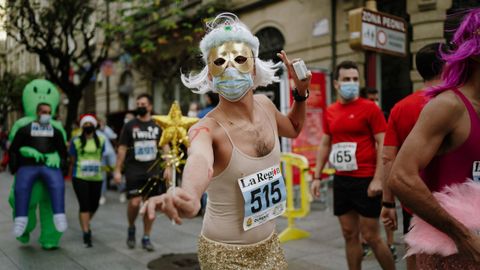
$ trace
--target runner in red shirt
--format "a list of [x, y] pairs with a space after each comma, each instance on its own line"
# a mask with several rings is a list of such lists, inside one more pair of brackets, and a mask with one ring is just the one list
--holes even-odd
[[[384, 181], [388, 178], [394, 160], [398, 151], [414, 126], [417, 121], [421, 111], [427, 102], [425, 95], [424, 90], [420, 90], [403, 99], [394, 106], [389, 117], [388, 124], [383, 150], [384, 170], [385, 174]], [[440, 76], [444, 63], [438, 54], [441, 43], [433, 43], [427, 45], [418, 51], [416, 55], [416, 66], [418, 71], [424, 80], [424, 88], [427, 88], [440, 82]], [[383, 185], [383, 201], [387, 202], [382, 209], [381, 215], [382, 221], [385, 226], [393, 230], [397, 230], [397, 219], [395, 207], [394, 198], [390, 190]], [[405, 235], [408, 231], [410, 222], [412, 216], [410, 210], [403, 207], [402, 213], [403, 215], [403, 231]], [[407, 259], [407, 270], [415, 269], [415, 256], [409, 256]]]
[[337, 66], [335, 74], [334, 86], [338, 94], [338, 101], [327, 108], [324, 126], [324, 132], [317, 158], [314, 180], [311, 187], [312, 194], [318, 198], [319, 194], [320, 183], [319, 178], [328, 158], [329, 162], [335, 167], [336, 171], [334, 178], [334, 214], [338, 217], [342, 230], [346, 246], [346, 255], [349, 269], [361, 269], [362, 249], [360, 241], [360, 232], [372, 249], [375, 255], [383, 269], [395, 269], [393, 257], [380, 235], [380, 228], [378, 220], [381, 208], [382, 179], [383, 175], [381, 153], [386, 125], [385, 119], [380, 109], [374, 102], [358, 97], [359, 91], [359, 73], [356, 63], [349, 61], [344, 61]]

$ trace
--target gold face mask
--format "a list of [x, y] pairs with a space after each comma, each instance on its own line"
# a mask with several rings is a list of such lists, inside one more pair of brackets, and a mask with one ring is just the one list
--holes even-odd
[[230, 63], [237, 69], [242, 73], [248, 73], [252, 71], [254, 66], [254, 59], [252, 51], [245, 43], [239, 42], [230, 41], [225, 43], [218, 47], [212, 48], [209, 54], [208, 59], [208, 63], [209, 71], [212, 76], [217, 76], [221, 75]]

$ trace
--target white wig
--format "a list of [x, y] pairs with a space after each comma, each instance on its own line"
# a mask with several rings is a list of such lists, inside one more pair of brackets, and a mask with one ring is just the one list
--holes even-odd
[[271, 60], [265, 61], [258, 59], [259, 45], [259, 40], [250, 31], [246, 25], [241, 22], [235, 14], [229, 13], [221, 13], [212, 21], [207, 24], [207, 33], [200, 43], [200, 48], [203, 60], [206, 65], [199, 74], [191, 74], [186, 75], [181, 73], [181, 79], [184, 85], [189, 88], [195, 93], [202, 94], [212, 91], [215, 92], [211, 81], [208, 77], [209, 72], [208, 65], [208, 56], [211, 49], [219, 46], [228, 41], [233, 41], [246, 43], [252, 50], [254, 57], [256, 74], [253, 79], [254, 84], [254, 88], [261, 86], [266, 86], [274, 82], [278, 82], [279, 78], [275, 74], [279, 65], [273, 63]]

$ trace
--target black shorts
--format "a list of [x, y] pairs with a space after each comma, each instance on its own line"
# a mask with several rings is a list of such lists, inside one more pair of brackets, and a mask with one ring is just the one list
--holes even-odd
[[[143, 174], [145, 175], [137, 175], [133, 177], [127, 174], [125, 175], [126, 183], [126, 189], [127, 199], [139, 196], [144, 196], [145, 193], [147, 198], [165, 193], [166, 191], [166, 185], [163, 179], [163, 174], [161, 175]], [[149, 183], [149, 181], [152, 177], [157, 177], [156, 184], [157, 185], [153, 185], [153, 181]], [[142, 194], [138, 193], [142, 190]]]
[[373, 218], [379, 218], [381, 210], [381, 200], [382, 196], [368, 197], [368, 187], [373, 177], [361, 177], [341, 176], [335, 175], [333, 184], [334, 204], [334, 216], [340, 216], [352, 210], [364, 217]]
[[412, 215], [406, 211], [402, 207], [403, 221], [403, 234], [407, 234], [409, 231], [410, 222], [412, 218]]

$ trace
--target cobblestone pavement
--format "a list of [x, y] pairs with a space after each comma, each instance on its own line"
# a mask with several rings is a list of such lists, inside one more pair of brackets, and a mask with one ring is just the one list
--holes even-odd
[[[161, 214], [156, 221], [151, 237], [152, 241], [156, 248], [155, 252], [148, 252], [141, 249], [140, 241], [142, 229], [141, 221], [137, 219], [137, 248], [131, 250], [125, 245], [127, 229], [126, 212], [126, 204], [119, 202], [119, 195], [114, 191], [108, 191], [106, 204], [100, 207], [92, 223], [93, 243], [93, 248], [85, 248], [82, 241], [82, 237], [77, 218], [78, 206], [70, 181], [66, 186], [66, 209], [69, 227], [62, 238], [60, 249], [52, 251], [43, 251], [37, 241], [38, 229], [33, 233], [29, 244], [24, 245], [14, 239], [11, 233], [12, 225], [11, 210], [7, 201], [9, 191], [13, 178], [9, 173], [0, 173], [0, 269], [33, 269], [37, 270], [50, 269], [66, 269], [70, 270], [83, 269], [146, 269], [149, 262], [165, 254], [192, 253], [196, 252], [196, 241], [201, 228], [202, 218], [200, 217], [185, 221], [183, 225], [177, 226], [172, 225], [168, 219]], [[344, 251], [344, 245], [337, 219], [333, 215], [331, 209], [331, 197], [327, 197], [326, 203], [316, 202], [312, 203], [311, 213], [305, 218], [297, 220], [296, 226], [312, 233], [310, 238], [288, 242], [282, 245], [289, 264], [289, 269], [347, 269]], [[381, 269], [372, 254], [363, 261], [363, 269]], [[397, 243], [400, 261], [396, 263], [398, 269], [405, 269], [405, 262], [401, 258], [404, 252], [401, 244]], [[286, 228], [287, 222], [285, 218], [278, 218], [277, 227], [279, 232]], [[396, 231], [395, 238], [397, 242], [401, 241], [400, 232]]]

